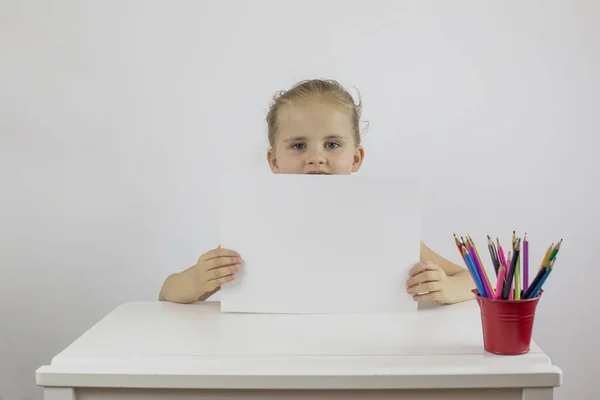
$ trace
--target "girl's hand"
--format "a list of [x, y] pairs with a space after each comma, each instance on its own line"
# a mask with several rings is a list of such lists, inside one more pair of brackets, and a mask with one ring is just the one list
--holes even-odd
[[210, 292], [227, 283], [235, 279], [237, 271], [239, 271], [243, 261], [238, 253], [232, 250], [222, 248], [219, 247], [204, 254], [200, 257], [197, 263], [191, 270], [195, 285], [200, 294]]
[[413, 266], [409, 273], [409, 278], [406, 283], [408, 293], [412, 295], [414, 300], [420, 302], [435, 302], [439, 304], [446, 304], [454, 302], [455, 293], [455, 289], [452, 281], [452, 277], [448, 277], [442, 268], [430, 261], [421, 261]]

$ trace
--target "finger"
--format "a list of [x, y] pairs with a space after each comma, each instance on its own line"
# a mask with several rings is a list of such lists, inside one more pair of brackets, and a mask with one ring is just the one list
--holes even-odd
[[221, 278], [209, 281], [207, 284], [209, 291], [212, 290], [216, 289], [218, 287], [222, 286], [227, 283], [230, 282], [236, 278], [236, 276], [234, 275], [229, 275], [227, 276], [221, 277]]
[[412, 295], [416, 295], [426, 293], [430, 293], [434, 292], [441, 291], [441, 285], [439, 281], [434, 281], [436, 282], [428, 282], [422, 283], [418, 285], [413, 286], [406, 289], [408, 293]]
[[417, 263], [413, 266], [409, 272], [409, 276], [414, 276], [421, 272], [426, 271], [437, 271], [441, 268], [440, 267], [433, 263], [429, 261], [422, 261]]
[[427, 303], [434, 302], [440, 304], [444, 304], [443, 299], [441, 293], [442, 292], [432, 292], [434, 293], [429, 293], [418, 295], [413, 296], [413, 300], [414, 300], [421, 303]]
[[223, 256], [223, 257], [214, 258], [204, 262], [205, 267], [205, 271], [210, 271], [214, 269], [238, 264], [241, 265], [243, 260], [239, 257], [227, 257]]
[[208, 252], [202, 255], [201, 258], [202, 261], [206, 261], [210, 260], [214, 258], [226, 256], [234, 257], [238, 257], [241, 255], [238, 253], [230, 249], [223, 248], [219, 246], [219, 247]]
[[425, 282], [436, 281], [440, 281], [440, 276], [439, 271], [433, 271], [425, 270], [407, 280], [406, 286], [409, 287]]
[[232, 275], [238, 272], [240, 268], [241, 267], [237, 264], [233, 265], [232, 265], [213, 269], [209, 271], [207, 271], [208, 281], [216, 280], [221, 278], [225, 276]]

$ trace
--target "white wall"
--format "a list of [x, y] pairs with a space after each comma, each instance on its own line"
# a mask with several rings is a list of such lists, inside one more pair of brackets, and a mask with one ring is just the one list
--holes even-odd
[[371, 124], [364, 138], [367, 151], [364, 173], [418, 168], [432, 184], [424, 238], [431, 246], [456, 262], [460, 260], [452, 241], [452, 232], [483, 238], [487, 232], [508, 242], [512, 229], [529, 232], [534, 261], [552, 241], [566, 238], [555, 273], [550, 279], [536, 320], [535, 339], [564, 371], [564, 387], [557, 391], [557, 399], [590, 399], [600, 397], [591, 369], [600, 352], [591, 327], [600, 320], [594, 307], [598, 262], [591, 254], [597, 243], [600, 162], [595, 156], [599, 146], [600, 114], [600, 3], [595, 1], [354, 1], [304, 2], [252, 1], [87, 1], [3, 0], [0, 6], [0, 396], [5, 400], [40, 399], [41, 391], [35, 386], [34, 371], [122, 301], [155, 299], [165, 275], [190, 266], [202, 252], [216, 245], [215, 192], [216, 175], [225, 168], [252, 168], [265, 170], [266, 131], [263, 121], [272, 94], [299, 80], [314, 77], [331, 77], [360, 89], [365, 105], [364, 120]]

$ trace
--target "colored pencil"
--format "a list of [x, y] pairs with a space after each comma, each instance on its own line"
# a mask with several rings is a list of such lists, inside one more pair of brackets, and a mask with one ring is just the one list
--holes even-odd
[[520, 252], [517, 256], [517, 262], [515, 271], [514, 284], [514, 299], [518, 301], [521, 297], [521, 259]]
[[485, 297], [492, 298], [493, 293], [491, 289], [490, 284], [482, 267], [479, 261], [476, 253], [474, 248], [471, 244], [468, 249], [476, 270], [479, 276], [486, 295]]
[[538, 273], [541, 270], [549, 259], [549, 257], [554, 245], [554, 243], [552, 243], [548, 248], [546, 252], [538, 269]]
[[505, 278], [505, 270], [504, 265], [500, 265], [499, 270], [497, 276], [496, 289], [494, 297], [494, 299], [500, 299], [501, 294], [503, 289], [503, 285]]
[[523, 241], [523, 291], [526, 291], [528, 289], [529, 281], [529, 243], [527, 239], [527, 234], [525, 233]]
[[466, 263], [466, 260], [462, 252], [461, 247], [461, 243], [455, 233], [454, 235], [455, 243], [464, 262]]
[[552, 261], [556, 256], [560, 248], [562, 242], [562, 238], [556, 246], [555, 246], [550, 255], [548, 259], [548, 262]]
[[464, 245], [462, 251], [466, 261], [467, 267], [476, 285], [478, 292], [481, 297], [486, 297], [486, 293], [478, 273], [474, 264], [470, 256], [468, 251]]
[[520, 241], [517, 241], [515, 247], [514, 253], [511, 262], [507, 277], [507, 281], [504, 286], [502, 295], [502, 299], [509, 299], [509, 292], [511, 292], [511, 286], [513, 282], [514, 274], [520, 250]]
[[470, 243], [473, 248], [474, 248], [476, 255], [476, 260], [479, 266], [485, 277], [486, 282], [487, 280], [487, 285], [483, 284], [489, 291], [490, 298], [493, 297], [494, 293], [494, 288], [492, 282], [489, 278], [487, 271], [485, 268], [485, 266], [476, 246], [475, 243], [469, 234], [467, 234], [467, 239]]
[[498, 238], [495, 241], [487, 234], [487, 243], [490, 256], [496, 275], [496, 281], [492, 282], [488, 275], [483, 261], [474, 240], [468, 232], [465, 237], [454, 235], [455, 243], [475, 283], [479, 296], [501, 300], [522, 300], [536, 298], [541, 292], [544, 284], [553, 270], [563, 239], [556, 243], [552, 243], [546, 251], [536, 275], [530, 277], [530, 257], [529, 240], [526, 232], [521, 239], [513, 229], [511, 248], [505, 253]]
[[500, 265], [497, 256], [493, 242], [490, 237], [491, 236], [487, 235], [488, 241], [488, 247], [496, 275], [497, 276], [499, 272]]
[[534, 278], [529, 286], [528, 290], [524, 293], [523, 298], [528, 298], [539, 283], [542, 278], [547, 271], [550, 265], [550, 263], [545, 263], [544, 265], [538, 272]]
[[492, 239], [490, 238], [492, 244], [492, 248], [494, 253], [494, 257], [498, 265], [498, 270], [500, 267], [501, 263], [498, 257], [498, 253], [497, 250], [496, 245]]
[[506, 271], [508, 268], [508, 266], [504, 255], [504, 251], [500, 243], [498, 237], [497, 239], [498, 249], [498, 253], [500, 262], [504, 265]]
[[525, 299], [531, 299], [536, 297], [542, 289], [543, 285], [552, 271], [556, 259], [555, 259], [550, 262], [550, 264], [546, 269], [542, 277], [533, 290], [529, 291], [530, 292], [525, 294], [528, 296], [523, 298]]
[[[512, 261], [512, 251], [508, 251], [507, 256], [507, 267], [505, 270], [505, 279], [506, 281], [508, 277], [509, 267]], [[513, 300], [514, 298], [514, 280], [510, 285], [509, 297], [508, 300]]]

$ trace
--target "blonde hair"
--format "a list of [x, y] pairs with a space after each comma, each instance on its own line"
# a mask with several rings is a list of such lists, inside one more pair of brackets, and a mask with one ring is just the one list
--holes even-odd
[[290, 89], [286, 91], [280, 91], [276, 93], [272, 100], [269, 111], [266, 118], [268, 127], [268, 138], [270, 146], [273, 147], [274, 145], [279, 125], [278, 119], [279, 111], [282, 106], [314, 97], [322, 97], [327, 99], [349, 112], [352, 120], [352, 126], [355, 142], [358, 147], [361, 139], [359, 124], [362, 111], [362, 106], [359, 93], [359, 103], [355, 104], [353, 97], [341, 84], [334, 80], [328, 80], [314, 79], [299, 82]]

